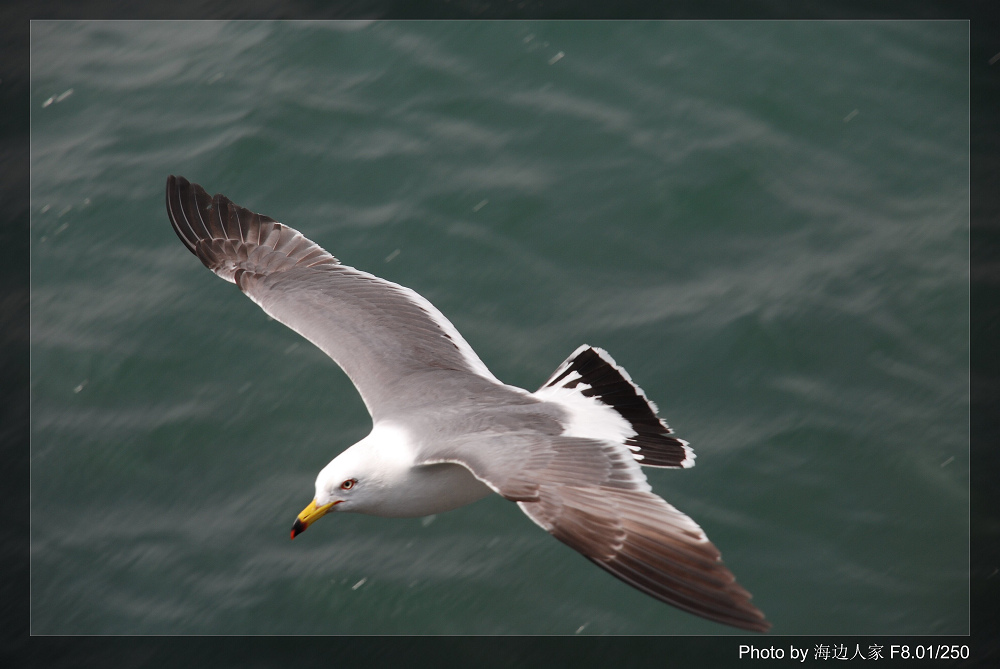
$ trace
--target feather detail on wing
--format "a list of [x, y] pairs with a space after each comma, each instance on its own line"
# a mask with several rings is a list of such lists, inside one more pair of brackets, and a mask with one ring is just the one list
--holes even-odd
[[167, 181], [166, 202], [169, 218], [179, 238], [210, 270], [236, 285], [271, 316], [307, 338], [337, 362], [353, 381], [375, 420], [408, 410], [401, 402], [412, 401], [414, 396], [395, 393], [395, 384], [416, 372], [427, 372], [475, 375], [489, 383], [500, 384], [454, 327], [429, 301], [411, 290], [340, 263], [333, 255], [288, 226], [239, 206], [220, 194], [211, 197], [202, 187], [181, 177], [170, 176]]
[[762, 612], [751, 603], [751, 597], [722, 562], [720, 554], [696, 522], [654, 494], [633, 454], [624, 444], [561, 436], [552, 437], [507, 435], [462, 446], [444, 446], [434, 460], [460, 463], [497, 492], [515, 503], [538, 525], [606, 571], [652, 597], [704, 618], [744, 629], [763, 632], [770, 628]]
[[558, 485], [544, 485], [539, 488], [538, 501], [517, 503], [530, 518], [557, 538], [609, 573], [651, 596], [686, 611], [717, 622], [753, 631], [763, 632], [771, 628], [762, 612], [751, 603], [751, 595], [737, 583], [735, 577], [722, 562], [719, 552], [696, 523], [653, 493], [603, 486], [589, 487]]

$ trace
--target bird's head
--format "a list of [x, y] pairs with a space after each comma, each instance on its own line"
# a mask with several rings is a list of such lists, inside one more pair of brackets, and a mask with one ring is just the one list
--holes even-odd
[[292, 539], [304, 531], [314, 522], [331, 511], [364, 511], [373, 489], [379, 486], [380, 478], [367, 464], [364, 454], [357, 449], [349, 449], [328, 464], [316, 478], [314, 499], [298, 516], [293, 525], [291, 532]]
[[363, 513], [377, 515], [401, 515], [392, 511], [392, 503], [406, 497], [407, 489], [404, 484], [413, 464], [412, 450], [406, 432], [390, 425], [379, 424], [369, 435], [334, 458], [316, 477], [314, 501], [300, 513], [293, 526], [291, 533], [293, 539], [321, 517], [332, 511]]

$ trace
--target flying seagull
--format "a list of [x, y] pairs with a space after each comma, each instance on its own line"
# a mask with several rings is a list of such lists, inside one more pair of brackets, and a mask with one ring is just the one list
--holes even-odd
[[206, 267], [236, 286], [268, 314], [311, 341], [343, 368], [360, 393], [374, 423], [369, 435], [334, 458], [317, 476], [313, 501], [295, 519], [292, 538], [330, 512], [353, 512], [390, 517], [424, 516], [462, 507], [495, 492], [516, 504], [532, 521], [606, 571], [652, 597], [709, 620], [762, 633], [771, 626], [722, 562], [719, 552], [693, 520], [654, 494], [640, 466], [685, 468], [693, 466], [695, 454], [657, 415], [658, 408], [603, 349], [582, 345], [534, 393], [499, 382], [442, 312], [414, 291], [345, 265], [294, 229], [242, 207], [179, 176], [169, 176], [165, 201], [171, 223], [180, 240]]

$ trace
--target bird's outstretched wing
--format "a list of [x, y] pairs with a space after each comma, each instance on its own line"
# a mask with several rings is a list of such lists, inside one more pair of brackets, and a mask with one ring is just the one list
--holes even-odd
[[488, 384], [500, 384], [454, 327], [428, 300], [411, 290], [340, 263], [335, 257], [290, 227], [236, 205], [223, 195], [210, 196], [202, 187], [178, 176], [169, 176], [166, 187], [166, 206], [173, 228], [186, 247], [217, 275], [235, 284], [267, 313], [314, 343], [341, 366], [358, 389], [375, 421], [407, 409], [399, 403], [414, 400], [412, 393], [396, 393], [396, 384], [415, 373], [473, 376]]
[[538, 525], [609, 573], [655, 598], [689, 612], [720, 623], [758, 632], [771, 628], [763, 613], [751, 603], [751, 597], [722, 562], [720, 553], [694, 521], [654, 494], [639, 464], [625, 445], [565, 436], [495, 436], [495, 443], [446, 444], [426, 456], [428, 462], [450, 462], [463, 465], [498, 493], [515, 502]]

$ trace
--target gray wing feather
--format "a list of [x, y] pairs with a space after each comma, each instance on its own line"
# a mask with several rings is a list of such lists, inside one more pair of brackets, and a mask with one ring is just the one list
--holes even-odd
[[[210, 196], [202, 187], [181, 177], [169, 176], [166, 189], [166, 206], [173, 228], [186, 247], [217, 275], [235, 284], [271, 316], [307, 338], [337, 362], [353, 381], [375, 420], [406, 411], [414, 395], [395, 392], [394, 385], [416, 373], [431, 372], [474, 377], [500, 384], [452, 325], [432, 304], [411, 290], [344, 265], [332, 255], [294, 229], [236, 205], [223, 195]], [[453, 384], [458, 393], [461, 384]]]
[[540, 487], [537, 501], [517, 503], [527, 515], [561, 541], [581, 553], [595, 564], [618, 578], [661, 601], [713, 621], [749, 630], [763, 632], [771, 628], [762, 612], [751, 603], [751, 595], [737, 583], [735, 577], [723, 563], [719, 552], [696, 523], [653, 493], [603, 486], [544, 485]]
[[463, 465], [500, 494], [516, 503], [535, 523], [609, 573], [657, 599], [710, 620], [744, 629], [763, 632], [770, 628], [762, 612], [751, 603], [751, 595], [739, 585], [702, 529], [690, 518], [653, 493], [639, 465], [626, 448], [619, 444], [562, 436], [500, 435], [442, 447], [436, 455], [428, 454], [428, 461], [449, 461]]

